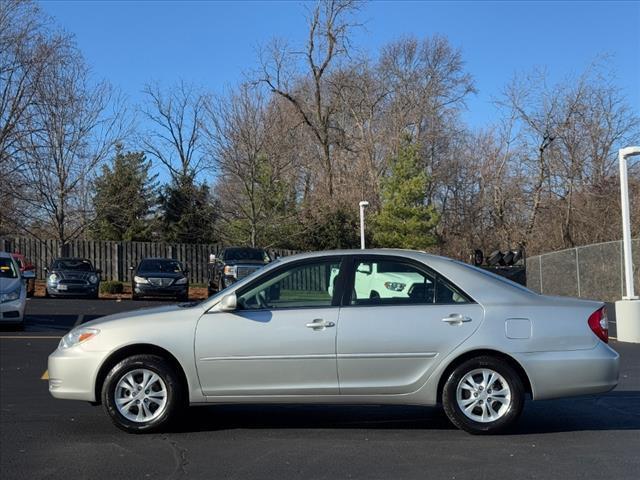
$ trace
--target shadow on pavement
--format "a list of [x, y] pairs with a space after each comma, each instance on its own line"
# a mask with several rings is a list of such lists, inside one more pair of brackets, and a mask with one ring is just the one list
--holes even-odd
[[[189, 408], [172, 431], [179, 433], [239, 429], [382, 429], [394, 429], [455, 430], [440, 407], [402, 406], [280, 405], [218, 405]], [[522, 435], [582, 431], [640, 430], [640, 391], [615, 391], [601, 396], [590, 396], [534, 402], [527, 402], [523, 413], [515, 427], [508, 435]]]

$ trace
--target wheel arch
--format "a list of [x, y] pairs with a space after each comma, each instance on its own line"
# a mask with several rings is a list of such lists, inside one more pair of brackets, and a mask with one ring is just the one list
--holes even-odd
[[171, 363], [178, 373], [182, 385], [184, 389], [185, 396], [187, 400], [190, 394], [189, 389], [189, 384], [186, 375], [182, 366], [175, 356], [167, 350], [154, 344], [141, 343], [123, 346], [111, 353], [105, 360], [100, 367], [97, 374], [94, 387], [95, 400], [94, 404], [99, 405], [101, 402], [101, 396], [103, 384], [110, 370], [118, 363], [128, 357], [141, 354], [150, 354], [159, 356]]
[[476, 349], [465, 352], [451, 360], [443, 371], [438, 381], [437, 396], [437, 402], [441, 404], [444, 385], [452, 372], [460, 365], [464, 362], [472, 358], [482, 356], [493, 356], [505, 362], [516, 371], [522, 382], [526, 393], [533, 397], [533, 389], [528, 375], [520, 363], [513, 357], [501, 351], [490, 349]]

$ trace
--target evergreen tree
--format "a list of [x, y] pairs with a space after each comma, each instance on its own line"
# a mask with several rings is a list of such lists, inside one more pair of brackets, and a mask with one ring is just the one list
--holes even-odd
[[159, 200], [161, 212], [161, 231], [163, 239], [168, 242], [196, 244], [201, 243], [211, 243], [215, 241], [214, 229], [218, 214], [211, 196], [209, 188], [206, 184], [196, 184], [194, 175], [176, 175], [171, 182], [163, 188]]
[[93, 200], [96, 216], [90, 231], [93, 238], [102, 240], [149, 241], [152, 233], [151, 226], [151, 215], [156, 195], [156, 176], [149, 177], [150, 163], [142, 152], [124, 152], [122, 146], [117, 146], [116, 154], [110, 165], [104, 165], [101, 174], [95, 181], [95, 192]]
[[373, 235], [375, 243], [382, 247], [417, 249], [425, 249], [434, 245], [436, 241], [434, 234], [434, 230], [439, 221], [439, 217], [434, 207], [426, 203], [426, 194], [429, 178], [420, 160], [418, 145], [407, 140], [401, 148], [397, 157], [390, 162], [391, 171], [389, 176], [382, 183], [382, 206], [380, 212], [375, 216], [373, 221], [374, 229]]

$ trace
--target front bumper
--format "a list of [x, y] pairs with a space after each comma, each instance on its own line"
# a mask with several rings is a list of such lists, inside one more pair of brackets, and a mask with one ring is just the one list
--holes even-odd
[[135, 284], [134, 289], [135, 294], [139, 296], [178, 297], [187, 296], [188, 292], [188, 284], [182, 285], [174, 285], [166, 287], [157, 287], [152, 285], [142, 284]]
[[534, 400], [603, 393], [612, 390], [618, 384], [619, 368], [619, 354], [603, 342], [599, 341], [594, 349], [584, 350], [549, 352], [538, 352], [514, 355], [526, 371], [532, 386]]
[[14, 323], [18, 324], [24, 322], [24, 314], [26, 303], [24, 298], [22, 296], [16, 300], [0, 303], [0, 324], [10, 324]]
[[88, 285], [66, 284], [66, 288], [60, 288], [60, 285], [55, 286], [47, 284], [46, 288], [48, 295], [61, 296], [94, 296], [98, 294], [99, 283], [96, 284]]
[[49, 392], [53, 397], [63, 399], [85, 400], [92, 402], [96, 401], [95, 384], [98, 371], [107, 354], [106, 352], [92, 352], [83, 350], [81, 345], [65, 349], [56, 349], [48, 358]]

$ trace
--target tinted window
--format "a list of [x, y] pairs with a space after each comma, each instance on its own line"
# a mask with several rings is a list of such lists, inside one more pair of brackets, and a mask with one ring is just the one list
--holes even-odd
[[260, 249], [246, 248], [228, 248], [230, 249], [225, 249], [222, 256], [225, 261], [231, 260], [233, 261], [242, 260], [246, 260], [263, 262], [267, 262], [270, 260], [269, 257], [265, 251]]
[[53, 270], [65, 270], [88, 271], [93, 271], [92, 265], [90, 261], [82, 259], [58, 259], [53, 262], [52, 267]]
[[9, 278], [13, 279], [18, 277], [18, 272], [14, 262], [11, 259], [2, 257], [4, 258], [0, 258], [0, 278]]
[[351, 305], [417, 304], [439, 304], [468, 303], [468, 299], [462, 292], [437, 274], [404, 262], [391, 260], [382, 261], [362, 261], [356, 262], [354, 286], [351, 296]]
[[152, 259], [148, 259], [146, 260], [142, 260], [138, 268], [138, 272], [141, 273], [149, 272], [150, 273], [178, 273], [182, 272], [182, 266], [179, 262], [174, 260]]
[[238, 304], [240, 309], [267, 309], [290, 308], [319, 307], [328, 307], [332, 305], [334, 287], [340, 278], [340, 263], [337, 259], [330, 261], [320, 261], [297, 266], [292, 266], [273, 275], [258, 284], [251, 287], [238, 296]]

